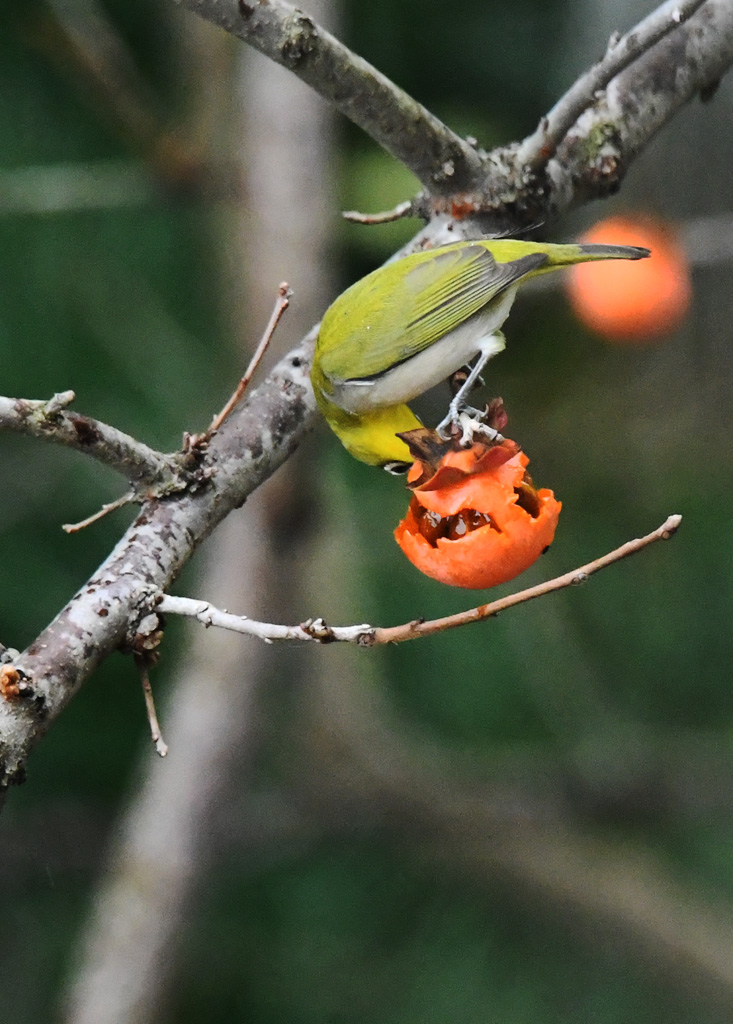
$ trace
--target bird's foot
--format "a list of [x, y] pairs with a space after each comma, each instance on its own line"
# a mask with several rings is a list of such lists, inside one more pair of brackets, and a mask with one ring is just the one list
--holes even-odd
[[[505, 339], [502, 331], [496, 330], [482, 340], [475, 363], [466, 376], [464, 368], [453, 374], [452, 387], [455, 392], [449, 406], [447, 415], [436, 428], [438, 435], [444, 440], [450, 440], [458, 436], [461, 431], [461, 445], [467, 447], [476, 433], [480, 433], [492, 439], [504, 440], [499, 433], [486, 423], [486, 419], [491, 418], [492, 410], [490, 406], [478, 411], [467, 404], [466, 399], [479, 380], [482, 370], [490, 358], [505, 347]], [[459, 385], [456, 391], [454, 385]], [[460, 377], [464, 379], [459, 383]]]
[[479, 434], [493, 441], [502, 442], [503, 438], [499, 431], [484, 422], [487, 410], [479, 410], [461, 403], [454, 399], [450, 404], [448, 414], [438, 425], [436, 431], [443, 440], [449, 440], [454, 437], [458, 438], [460, 430], [459, 444], [463, 447], [469, 447], [475, 435]]
[[482, 421], [481, 414], [475, 416], [476, 410], [470, 409], [465, 409], [459, 413], [457, 425], [461, 428], [460, 445], [465, 448], [472, 444], [475, 435], [481, 435], [493, 442], [501, 443], [504, 439], [500, 432]]

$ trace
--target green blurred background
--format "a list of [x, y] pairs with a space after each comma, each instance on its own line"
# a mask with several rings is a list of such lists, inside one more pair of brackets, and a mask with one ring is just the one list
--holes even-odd
[[[679, 537], [570, 590], [477, 626], [386, 650], [263, 648], [238, 637], [225, 656], [200, 651], [198, 633], [171, 622], [154, 679], [171, 754], [163, 763], [152, 754], [134, 666], [116, 655], [90, 681], [32, 755], [26, 785], [10, 794], [0, 834], [0, 1017], [13, 1024], [53, 1021], [460, 1024], [658, 1024], [729, 1021], [733, 1012], [733, 703], [730, 696], [731, 546], [730, 538], [732, 265], [725, 253], [730, 225], [731, 83], [725, 79], [712, 102], [685, 110], [634, 166], [618, 198], [547, 227], [548, 237], [565, 238], [611, 210], [638, 209], [665, 217], [690, 241], [695, 300], [686, 325], [653, 346], [613, 346], [576, 324], [560, 289], [529, 294], [512, 312], [509, 349], [491, 366], [491, 392], [502, 394], [537, 479], [565, 503], [554, 547], [520, 582], [527, 585], [581, 564], [679, 512], [685, 519]], [[6, 0], [0, 14], [0, 338], [3, 394], [39, 399], [73, 387], [78, 408], [167, 451], [205, 424], [230, 391], [283, 277], [296, 293], [278, 342], [285, 351], [345, 285], [386, 258], [415, 228], [414, 222], [373, 228], [344, 225], [340, 209], [385, 210], [415, 191], [412, 177], [278, 70], [173, 6], [133, 0]], [[423, 579], [402, 557], [390, 535], [407, 502], [403, 484], [351, 461], [322, 428], [228, 526], [229, 549], [212, 540], [175, 589], [278, 621], [396, 622], [459, 611], [475, 597]], [[612, 28], [629, 28], [653, 3], [553, 0], [333, 3], [316, 9], [354, 48], [450, 123], [487, 147], [521, 137], [604, 46]], [[105, 557], [133, 514], [125, 510], [70, 538], [59, 529], [122, 493], [114, 475], [66, 450], [7, 435], [0, 437], [0, 641], [22, 649]], [[123, 996], [143, 975], [144, 928], [158, 928], [140, 1001]], [[219, 581], [224, 564], [241, 574], [241, 588]]]

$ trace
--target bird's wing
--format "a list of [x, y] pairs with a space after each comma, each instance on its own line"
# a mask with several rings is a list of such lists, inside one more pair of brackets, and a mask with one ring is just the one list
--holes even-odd
[[348, 300], [349, 330], [339, 330], [338, 313], [331, 323], [322, 325], [338, 343], [326, 342], [321, 357], [321, 367], [325, 375], [333, 381], [373, 379], [422, 351], [448, 334], [520, 279], [543, 265], [548, 257], [541, 253], [533, 253], [512, 261], [499, 264], [484, 245], [477, 244], [448, 249], [409, 265], [384, 297], [384, 282], [379, 280], [379, 272], [364, 279], [346, 293]]

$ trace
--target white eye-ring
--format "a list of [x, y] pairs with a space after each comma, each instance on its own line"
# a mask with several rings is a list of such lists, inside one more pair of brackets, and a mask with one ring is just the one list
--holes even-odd
[[407, 463], [396, 461], [392, 461], [384, 464], [383, 469], [389, 474], [397, 476], [404, 475], [411, 467], [411, 463]]

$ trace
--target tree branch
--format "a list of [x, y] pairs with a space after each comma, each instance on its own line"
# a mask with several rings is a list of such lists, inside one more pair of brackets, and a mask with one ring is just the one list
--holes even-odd
[[37, 739], [43, 734], [98, 664], [121, 644], [142, 648], [160, 627], [156, 615], [147, 613], [153, 596], [169, 586], [204, 538], [293, 452], [313, 418], [315, 406], [307, 375], [310, 339], [284, 358], [271, 374], [229, 418], [209, 444], [201, 469], [211, 471], [211, 478], [200, 489], [148, 502], [103, 565], [13, 665], [29, 684], [14, 702], [0, 701], [0, 788], [22, 780], [24, 762]]
[[582, 115], [560, 145], [555, 158], [548, 163], [546, 209], [547, 215], [556, 215], [584, 202], [616, 192], [630, 164], [646, 145], [683, 105], [717, 83], [733, 64], [733, 5], [727, 0], [706, 0], [699, 10], [613, 79], [592, 107]]
[[[713, 86], [733, 63], [733, 7], [728, 0], [669, 0], [624, 37], [593, 70], [582, 76], [550, 112], [537, 131], [524, 142], [485, 153], [475, 150], [387, 79], [302, 13], [280, 0], [176, 0], [292, 70], [417, 175], [429, 194], [414, 200], [413, 209], [430, 218], [449, 217], [453, 240], [481, 233], [511, 232], [560, 214], [572, 206], [616, 191], [631, 161], [683, 104]], [[422, 244], [446, 240], [430, 231], [417, 236]]]
[[313, 641], [321, 643], [342, 642], [371, 646], [375, 631], [374, 627], [364, 624], [341, 627], [330, 627], [320, 618], [308, 620], [300, 625], [289, 626], [257, 621], [244, 616], [235, 615], [217, 608], [205, 601], [162, 594], [156, 603], [156, 609], [162, 614], [173, 614], [195, 619], [207, 628], [214, 626], [245, 635], [256, 637], [269, 643], [280, 641]]
[[[483, 233], [509, 232], [558, 217], [572, 207], [616, 193], [632, 161], [683, 105], [716, 85], [733, 63], [733, 5], [727, 0], [705, 0], [691, 16], [695, 2], [674, 5], [669, 0], [625, 37], [644, 37], [648, 46], [628, 43], [633, 60], [622, 72], [614, 71], [614, 63], [621, 67], [627, 59], [623, 51], [608, 64], [613, 76], [604, 89], [590, 91], [595, 69], [584, 76], [560, 99], [548, 116], [551, 131], [547, 152], [542, 151], [544, 118], [537, 132], [521, 143], [499, 148], [486, 155], [484, 178], [473, 191], [446, 199], [438, 196], [427, 204], [430, 214], [463, 219], [475, 218]], [[670, 20], [676, 9], [685, 21], [672, 27]], [[598, 71], [599, 83], [608, 77], [603, 60]], [[663, 36], [655, 43], [656, 26]]]
[[416, 620], [394, 627], [373, 627], [367, 624], [339, 627], [328, 626], [322, 619], [309, 620], [297, 626], [285, 626], [260, 622], [219, 610], [206, 602], [163, 594], [156, 603], [157, 610], [165, 614], [177, 614], [197, 619], [207, 627], [215, 626], [262, 639], [268, 642], [287, 640], [314, 641], [322, 643], [343, 642], [366, 646], [400, 642], [434, 634], [493, 617], [507, 609], [565, 588], [586, 582], [591, 575], [612, 564], [639, 552], [656, 541], [669, 539], [679, 528], [682, 516], [672, 514], [661, 526], [644, 537], [633, 540], [585, 565], [553, 579], [472, 609], [430, 621]]
[[412, 216], [416, 215], [413, 208], [413, 200], [407, 200], [398, 204], [392, 210], [368, 214], [363, 213], [354, 210], [342, 212], [342, 217], [346, 220], [352, 223], [357, 223], [365, 225], [376, 225], [394, 222], [408, 216]]
[[690, 18], [706, 0], [668, 0], [622, 38], [611, 40], [605, 57], [579, 78], [541, 121], [535, 132], [520, 145], [517, 155], [518, 161], [533, 172], [546, 165], [569, 130], [584, 111], [593, 105], [597, 92], [605, 88], [614, 77], [641, 57], [666, 35]]
[[300, 10], [281, 0], [176, 0], [182, 5], [251, 45], [298, 76], [338, 110], [363, 129], [388, 152], [410, 169], [431, 193], [448, 196], [454, 192], [472, 187], [481, 175], [481, 160], [476, 150], [381, 73], [339, 41]]
[[56, 394], [49, 401], [8, 398], [0, 396], [0, 429], [30, 436], [47, 439], [88, 455], [119, 473], [137, 487], [154, 487], [161, 493], [183, 488], [187, 483], [182, 477], [184, 463], [182, 454], [165, 455], [140, 442], [116, 428], [80, 414], [66, 411], [66, 407], [76, 399], [73, 390]]
[[570, 586], [575, 586], [586, 582], [591, 575], [621, 560], [639, 552], [656, 541], [668, 539], [675, 534], [681, 523], [681, 515], [670, 515], [660, 527], [643, 537], [632, 540], [612, 551], [574, 570], [553, 579], [487, 604], [449, 616], [425, 622], [415, 621], [396, 627], [375, 629], [373, 643], [391, 643], [414, 639], [490, 618], [507, 609]]

